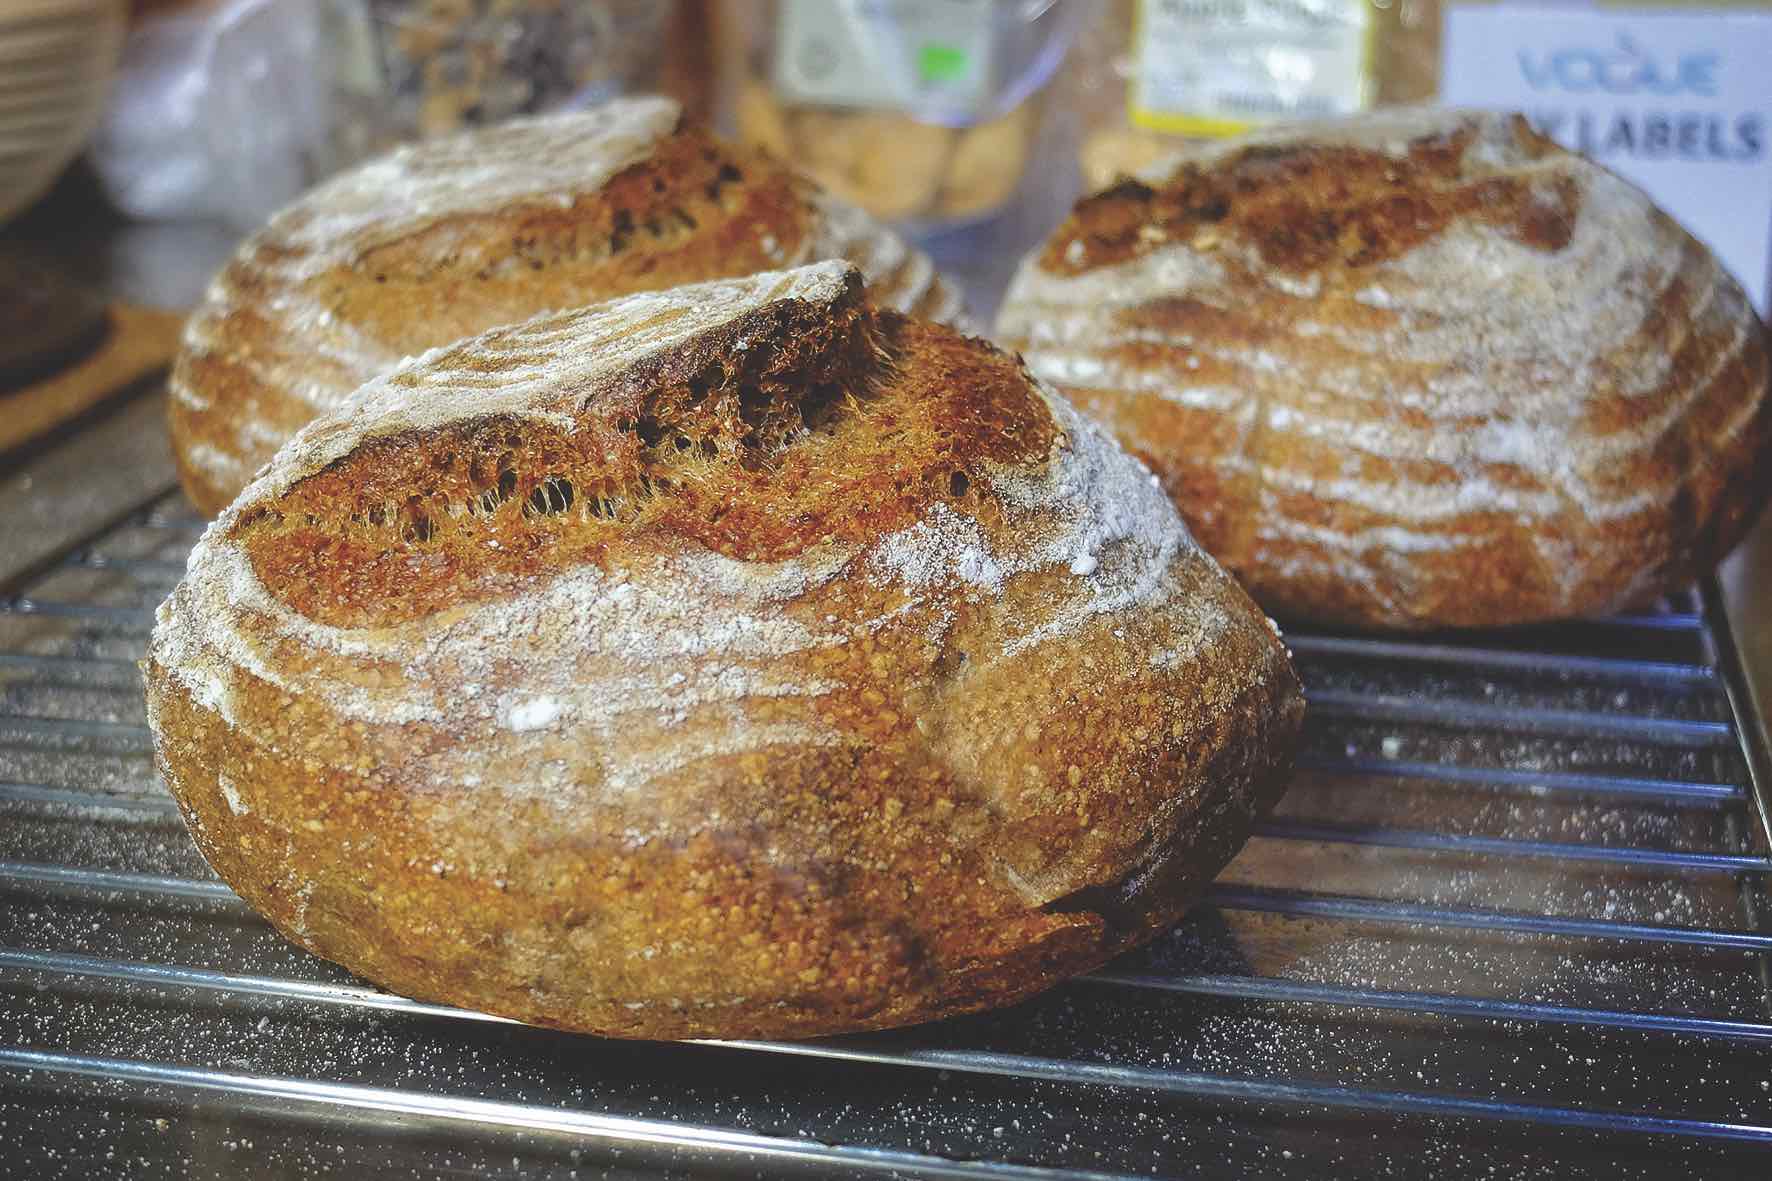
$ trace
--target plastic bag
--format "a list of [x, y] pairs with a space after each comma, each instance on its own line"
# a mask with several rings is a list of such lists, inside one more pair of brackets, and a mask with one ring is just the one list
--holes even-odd
[[320, 0], [230, 0], [219, 5], [149, 17], [131, 31], [111, 100], [89, 149], [89, 158], [114, 205], [133, 217], [154, 220], [223, 219], [241, 228], [254, 227], [328, 171], [330, 73]]
[[948, 0], [940, 5], [907, 0], [777, 0], [773, 4], [735, 9], [734, 32], [740, 41], [743, 65], [734, 105], [739, 135], [800, 167], [837, 194], [914, 233], [970, 223], [992, 216], [1012, 201], [1029, 169], [1045, 116], [1044, 91], [1090, 8], [1083, 0]]

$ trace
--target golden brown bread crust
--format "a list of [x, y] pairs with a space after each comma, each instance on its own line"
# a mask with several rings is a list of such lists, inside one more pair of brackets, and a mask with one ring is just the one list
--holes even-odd
[[580, 306], [620, 295], [833, 258], [856, 262], [881, 304], [951, 323], [963, 316], [958, 297], [924, 257], [858, 211], [843, 205], [756, 149], [730, 144], [681, 121], [674, 101], [648, 97], [623, 99], [586, 113], [523, 120], [409, 147], [355, 169], [305, 195], [239, 248], [190, 320], [171, 383], [169, 422], [181, 479], [195, 505], [213, 516], [295, 430], [407, 356], [544, 311]]
[[1276, 129], [1184, 156], [1086, 200], [1019, 272], [1004, 303], [997, 337], [1104, 422], [1159, 474], [1197, 536], [1270, 609], [1283, 616], [1375, 627], [1496, 626], [1616, 610], [1683, 586], [1733, 548], [1772, 492], [1767, 330], [1709, 252], [1629, 184], [1506, 116], [1405, 109], [1336, 123]]
[[899, 1025], [1012, 1002], [1152, 937], [1188, 909], [1282, 790], [1303, 710], [1297, 680], [1269, 622], [1187, 535], [1148, 472], [986, 343], [867, 306], [855, 274], [832, 265], [639, 297], [488, 334], [401, 368], [307, 429], [209, 530], [158, 620], [144, 675], [159, 764], [203, 852], [222, 877], [293, 940], [399, 992], [566, 1028], [633, 1037], [798, 1036]]

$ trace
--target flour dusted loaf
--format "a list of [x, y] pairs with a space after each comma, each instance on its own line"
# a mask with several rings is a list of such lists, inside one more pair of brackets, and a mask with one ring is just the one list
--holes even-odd
[[831, 259], [854, 261], [883, 305], [948, 323], [961, 316], [959, 297], [923, 256], [859, 211], [823, 192], [756, 149], [734, 146], [682, 121], [677, 103], [657, 96], [616, 100], [592, 111], [522, 120], [409, 146], [343, 174], [305, 195], [245, 243], [217, 277], [189, 323], [171, 381], [170, 426], [181, 478], [193, 502], [210, 516], [222, 510], [295, 430], [407, 356], [545, 311], [582, 306], [615, 296]]
[[1185, 154], [1088, 199], [1017, 272], [1002, 310], [998, 338], [1102, 421], [1158, 472], [1197, 536], [1271, 611], [1346, 624], [1401, 628], [1514, 624], [1621, 608], [1682, 585], [1732, 548], [1765, 500], [1771, 479], [1766, 332], [1739, 288], [1707, 250], [1626, 182], [1504, 115], [1408, 108], [1339, 122], [1276, 128]]
[[918, 1021], [1013, 1001], [1153, 936], [1188, 908], [1282, 788], [1303, 706], [1290, 662], [1265, 616], [1192, 539], [1149, 473], [992, 345], [865, 303], [856, 271], [831, 263], [625, 299], [492, 332], [408, 362], [302, 432], [204, 535], [158, 618], [144, 675], [159, 764], [202, 850], [221, 876], [293, 940], [399, 992], [577, 1030], [646, 1037], [809, 1035]]

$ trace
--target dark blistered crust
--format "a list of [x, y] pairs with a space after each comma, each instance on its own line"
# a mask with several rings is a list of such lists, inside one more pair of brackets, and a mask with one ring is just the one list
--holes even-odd
[[[1070, 275], [1134, 259], [1173, 242], [1198, 242], [1207, 250], [1224, 240], [1252, 243], [1266, 267], [1293, 274], [1367, 267], [1397, 257], [1444, 232], [1453, 221], [1475, 221], [1494, 226], [1534, 250], [1555, 251], [1566, 245], [1581, 206], [1579, 190], [1566, 177], [1544, 190], [1516, 176], [1466, 177], [1463, 158], [1477, 132], [1467, 125], [1416, 139], [1401, 157], [1350, 145], [1303, 142], [1249, 145], [1205, 164], [1185, 163], [1161, 181], [1124, 180], [1081, 201], [1040, 252], [1041, 266], [1053, 274]], [[1517, 120], [1514, 137], [1530, 154], [1540, 154], [1554, 146]]]
[[[595, 552], [622, 539], [662, 535], [688, 539], [726, 557], [779, 562], [818, 544], [859, 542], [907, 525], [932, 501], [963, 498], [986, 465], [1029, 463], [1048, 454], [1055, 427], [1017, 362], [990, 345], [888, 312], [864, 314], [859, 283], [836, 306], [778, 300], [597, 394], [568, 432], [502, 416], [472, 418], [417, 439], [409, 433], [378, 437], [231, 525], [271, 591], [313, 619], [344, 626], [387, 626], [541, 574], [564, 553]], [[877, 397], [872, 372], [892, 370], [892, 398]], [[780, 341], [780, 346], [733, 349], [742, 340]]]

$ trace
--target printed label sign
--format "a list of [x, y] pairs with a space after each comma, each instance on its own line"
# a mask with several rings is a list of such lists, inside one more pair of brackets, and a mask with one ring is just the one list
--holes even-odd
[[1333, 116], [1361, 110], [1368, 102], [1369, 76], [1367, 65], [1371, 7], [1366, 0], [1140, 0], [1133, 49], [1136, 79], [1129, 92], [1131, 122], [1156, 131], [1201, 135], [1234, 134], [1260, 122]]
[[1744, 285], [1762, 315], [1767, 315], [1772, 261], [1772, 13], [1736, 10], [1674, 13], [1502, 5], [1451, 8], [1446, 15], [1441, 96], [1445, 104], [1520, 110], [1545, 134], [1592, 157], [1639, 185], [1715, 252]]
[[992, 0], [785, 0], [778, 9], [773, 76], [777, 89], [790, 100], [827, 105], [891, 110], [934, 111], [958, 120], [977, 113], [991, 97], [994, 32]]

